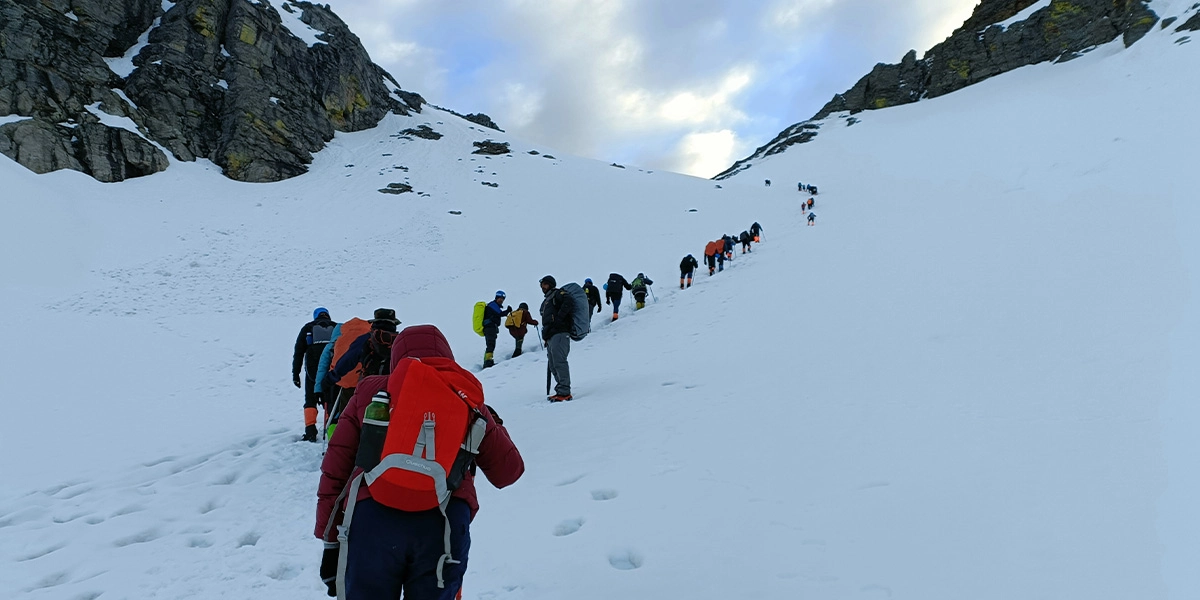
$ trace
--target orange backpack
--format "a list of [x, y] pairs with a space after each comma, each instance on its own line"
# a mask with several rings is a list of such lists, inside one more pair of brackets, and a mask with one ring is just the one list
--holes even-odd
[[[334, 345], [333, 357], [330, 363], [331, 370], [335, 366], [356, 339], [370, 332], [371, 326], [369, 322], [356, 317], [342, 323], [339, 336]], [[361, 365], [353, 371], [342, 378], [337, 385], [343, 388], [355, 388], [362, 374]]]

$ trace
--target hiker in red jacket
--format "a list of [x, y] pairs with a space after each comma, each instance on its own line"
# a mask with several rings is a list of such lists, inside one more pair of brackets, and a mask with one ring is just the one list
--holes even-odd
[[[338, 565], [337, 526], [342, 523], [346, 485], [360, 470], [354, 467], [367, 406], [376, 394], [389, 388], [389, 376], [363, 377], [342, 415], [321, 467], [315, 535], [326, 542], [320, 573], [331, 597], [341, 591], [347, 600], [400, 599], [422, 600], [455, 598], [467, 568], [470, 540], [469, 525], [479, 508], [472, 468], [452, 494], [444, 518], [440, 511], [407, 512], [385, 506], [373, 500], [367, 485], [360, 486], [347, 542], [348, 547], [343, 590], [335, 590]], [[514, 483], [524, 472], [523, 460], [496, 412], [484, 404], [486, 427], [475, 463], [491, 484], [500, 489]], [[392, 345], [391, 368], [405, 358], [454, 358], [448, 343], [437, 327], [421, 324], [401, 330]], [[460, 369], [457, 374], [468, 384], [463, 389], [482, 398], [482, 385], [470, 373]], [[447, 531], [454, 560], [441, 564]]]

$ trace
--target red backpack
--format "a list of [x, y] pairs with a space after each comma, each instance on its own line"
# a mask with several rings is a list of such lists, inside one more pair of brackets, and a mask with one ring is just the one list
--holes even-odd
[[[391, 399], [391, 414], [380, 463], [365, 476], [372, 497], [381, 504], [404, 511], [424, 511], [444, 506], [473, 463], [487, 420], [482, 418], [483, 402], [482, 388], [476, 378], [449, 358], [408, 359], [400, 360], [389, 379], [388, 392]], [[471, 434], [478, 428], [477, 437]]]
[[[482, 386], [474, 376], [449, 358], [401, 358], [390, 375], [387, 390], [379, 392], [375, 398], [388, 400], [390, 410], [380, 456], [359, 467], [369, 467], [352, 479], [346, 491], [347, 501], [343, 523], [338, 527], [340, 547], [337, 590], [344, 590], [344, 583], [349, 531], [360, 486], [365, 482], [374, 500], [381, 504], [398, 510], [414, 512], [439, 509], [446, 521], [445, 551], [437, 566], [439, 588], [444, 587], [442, 573], [445, 563], [456, 563], [451, 554], [449, 521], [445, 511], [452, 494], [472, 467], [486, 430]], [[374, 422], [364, 419], [364, 432]], [[358, 462], [363, 458], [361, 440]]]

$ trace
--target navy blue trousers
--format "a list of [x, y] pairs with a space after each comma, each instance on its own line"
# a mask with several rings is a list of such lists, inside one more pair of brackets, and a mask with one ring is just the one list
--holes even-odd
[[470, 508], [464, 500], [452, 499], [447, 508], [451, 529], [452, 556], [459, 564], [445, 564], [443, 571], [445, 588], [438, 588], [436, 569], [444, 550], [445, 521], [438, 509], [417, 513], [400, 511], [383, 506], [367, 498], [356, 505], [348, 539], [349, 549], [345, 586], [347, 600], [400, 600], [402, 596], [406, 600], [452, 600], [460, 589], [466, 569], [470, 542]]

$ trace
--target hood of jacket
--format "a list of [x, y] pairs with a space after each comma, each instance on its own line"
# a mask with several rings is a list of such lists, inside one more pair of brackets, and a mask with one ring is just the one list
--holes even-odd
[[392, 346], [391, 365], [393, 371], [402, 358], [441, 358], [454, 359], [453, 353], [447, 340], [437, 327], [433, 325], [414, 325], [406, 328], [399, 332]]

